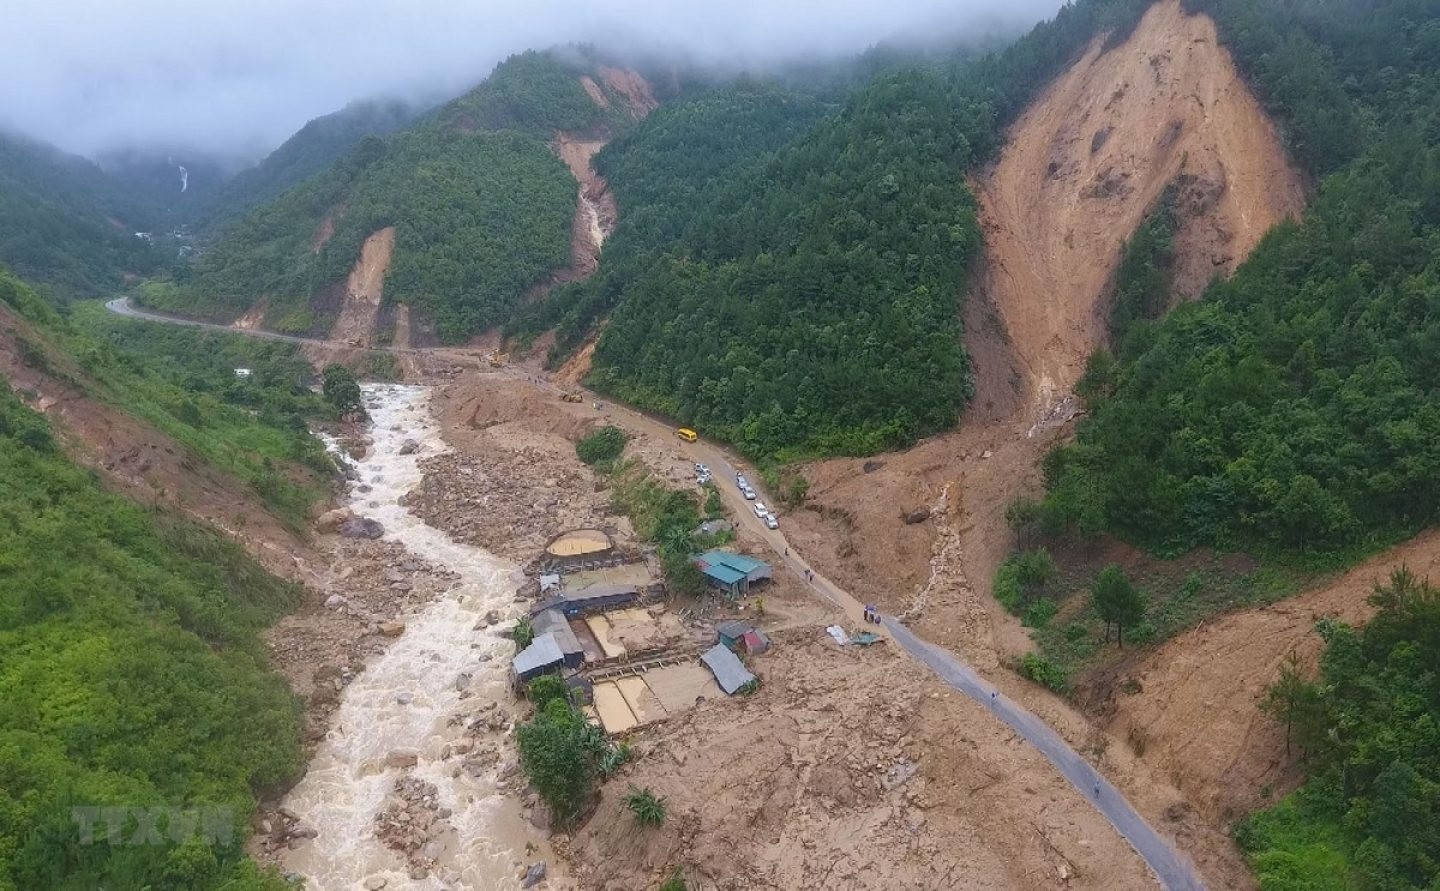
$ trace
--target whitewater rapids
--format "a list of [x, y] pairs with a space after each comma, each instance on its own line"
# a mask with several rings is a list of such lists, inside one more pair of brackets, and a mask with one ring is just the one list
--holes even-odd
[[[519, 887], [516, 864], [526, 857], [527, 828], [497, 789], [494, 770], [473, 778], [456, 759], [440, 760], [445, 744], [463, 739], [463, 722], [450, 719], [473, 714], [486, 702], [508, 703], [508, 666], [513, 644], [497, 632], [509, 623], [474, 631], [477, 621], [493, 609], [508, 619], [516, 616], [513, 596], [520, 577], [517, 567], [481, 549], [462, 544], [417, 518], [400, 500], [423, 479], [418, 460], [446, 449], [429, 409], [430, 388], [398, 385], [366, 385], [363, 389], [372, 420], [372, 446], [366, 458], [352, 464], [359, 477], [351, 484], [347, 503], [356, 514], [376, 519], [385, 527], [385, 538], [403, 544], [413, 556], [460, 575], [452, 589], [403, 619], [406, 630], [343, 691], [328, 734], [316, 752], [304, 777], [282, 802], [319, 836], [284, 855], [284, 869], [307, 877], [307, 887], [324, 891], [360, 891], [367, 879], [386, 878], [386, 889], [491, 889]], [[450, 809], [452, 830], [427, 846], [426, 853], [437, 860], [437, 868], [425, 879], [411, 879], [403, 855], [389, 849], [375, 836], [375, 819], [404, 769], [385, 766], [386, 756], [399, 749], [419, 753], [413, 775], [437, 786], [438, 807]], [[462, 701], [456, 681], [463, 672], [471, 674], [470, 697]], [[399, 454], [407, 438], [423, 445], [415, 455]]]

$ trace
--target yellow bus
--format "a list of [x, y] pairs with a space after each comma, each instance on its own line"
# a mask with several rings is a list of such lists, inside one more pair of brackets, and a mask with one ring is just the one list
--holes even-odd
[[686, 442], [693, 443], [697, 441], [698, 435], [694, 430], [682, 427], [677, 429], [675, 432], [678, 437]]

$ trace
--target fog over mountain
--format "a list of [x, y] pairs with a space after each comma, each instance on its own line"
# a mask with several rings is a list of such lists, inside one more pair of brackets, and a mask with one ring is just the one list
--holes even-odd
[[18, 4], [9, 10], [0, 75], [10, 87], [0, 94], [0, 123], [88, 156], [130, 148], [189, 151], [252, 158], [274, 147], [307, 120], [362, 97], [389, 96], [438, 101], [471, 85], [512, 52], [570, 42], [588, 42], [604, 47], [657, 50], [714, 66], [751, 67], [856, 53], [876, 43], [947, 34], [1014, 32], [1056, 11], [1060, 0], [738, 0], [696, 3], [667, 0], [613, 0], [592, 4], [554, 0], [149, 0], [64, 0], [53, 4]]

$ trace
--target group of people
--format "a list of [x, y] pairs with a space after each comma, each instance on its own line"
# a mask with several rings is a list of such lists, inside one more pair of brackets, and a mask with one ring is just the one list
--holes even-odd
[[864, 620], [868, 623], [881, 624], [881, 619], [878, 609], [873, 605], [867, 604], [864, 608]]

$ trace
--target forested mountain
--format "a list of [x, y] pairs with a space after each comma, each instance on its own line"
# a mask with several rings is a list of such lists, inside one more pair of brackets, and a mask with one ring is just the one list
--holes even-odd
[[8, 265], [23, 276], [50, 287], [59, 297], [96, 296], [118, 289], [125, 273], [148, 274], [159, 268], [159, 256], [150, 243], [134, 233], [148, 230], [159, 220], [155, 208], [144, 205], [92, 163], [21, 136], [0, 132], [0, 264]]
[[365, 136], [343, 160], [255, 208], [208, 249], [191, 274], [146, 299], [161, 308], [216, 317], [237, 317], [263, 297], [268, 303], [265, 325], [288, 331], [324, 331], [336, 312], [335, 288], [342, 288], [365, 240], [383, 228], [395, 227], [394, 250], [383, 285], [386, 303], [406, 303], [431, 321], [439, 338], [452, 342], [505, 321], [524, 291], [568, 261], [577, 183], [547, 144], [556, 130], [587, 130], [628, 121], [626, 98], [598, 77], [589, 81], [599, 99], [593, 98], [579, 79], [592, 65], [578, 55], [528, 52], [506, 60], [478, 87], [389, 137]]
[[824, 118], [810, 126], [815, 104], [730, 92], [662, 110], [596, 158], [620, 203], [621, 225], [608, 245], [600, 272], [587, 283], [555, 293], [533, 317], [561, 323], [558, 346], [571, 349], [605, 314], [613, 312], [595, 350], [590, 384], [695, 425], [760, 457], [863, 453], [901, 445], [954, 424], [972, 389], [958, 319], [965, 282], [979, 242], [974, 199], [964, 181], [967, 171], [998, 148], [1002, 126], [1101, 29], [1127, 33], [1147, 4], [1133, 0], [1073, 4], [1003, 53], [978, 59], [887, 67]]
[[345, 156], [366, 136], [383, 136], [406, 125], [419, 114], [419, 110], [403, 102], [392, 100], [371, 100], [353, 103], [338, 111], [310, 121], [258, 164], [239, 172], [225, 183], [204, 216], [206, 225], [222, 224], [242, 215], [251, 208], [275, 197], [287, 189], [324, 170]]
[[[1192, 0], [1216, 19], [1220, 34], [1319, 187], [1304, 220], [1273, 231], [1230, 280], [1215, 283], [1202, 299], [1153, 322], [1130, 314], [1114, 353], [1095, 356], [1082, 386], [1091, 410], [1074, 444], [1051, 455], [1040, 519], [1051, 528], [1113, 534], [1161, 554], [1214, 545], [1327, 567], [1345, 564], [1440, 521], [1440, 371], [1433, 360], [1440, 338], [1440, 1], [1400, 0], [1356, 4], [1309, 0]], [[1431, 585], [1402, 573], [1376, 591], [1378, 614], [1363, 631], [1321, 621], [1326, 649], [1317, 683], [1290, 665], [1266, 700], [1308, 756], [1312, 778], [1297, 794], [1240, 825], [1236, 837], [1251, 856], [1263, 888], [1431, 888], [1440, 880], [1440, 853], [1435, 835], [1440, 692], [1433, 683], [1437, 597]], [[1145, 306], [1166, 283], [1163, 245], [1147, 227], [1122, 272], [1125, 307]]]
[[1440, 372], [1427, 358], [1440, 344], [1440, 241], [1440, 139], [1434, 130], [1440, 114], [1440, 73], [1436, 53], [1440, 3], [1386, 2], [1369, 9], [1320, 2], [1294, 3], [1293, 10], [1248, 0], [1222, 0], [1209, 6], [1227, 43], [1281, 123], [1295, 152], [1320, 179], [1317, 197], [1303, 222], [1274, 232], [1229, 281], [1216, 284], [1200, 303], [1182, 307], [1157, 323], [1138, 323], [1120, 345], [1115, 360], [1091, 363], [1092, 416], [1081, 428], [1078, 443], [1052, 460], [1050, 509], [1086, 530], [1108, 530], [1152, 548], [1173, 552], [1204, 544], [1281, 550], [1328, 560], [1365, 552], [1436, 521], [1440, 490]]
[[[177, 503], [217, 485], [233, 486], [225, 520], [239, 522], [247, 488], [262, 507], [288, 523], [303, 523], [330, 466], [320, 443], [305, 431], [305, 417], [328, 414], [327, 405], [306, 388], [312, 371], [291, 346], [175, 329], [156, 330], [117, 320], [92, 303], [65, 314], [4, 271], [0, 273], [0, 519], [0, 869], [0, 889], [74, 888], [279, 889], [289, 886], [249, 861], [243, 848], [256, 799], [290, 779], [300, 765], [300, 704], [279, 675], [269, 670], [260, 632], [298, 602], [300, 589], [268, 574], [233, 541], [163, 506], [169, 486]], [[156, 444], [195, 477], [189, 482], [153, 469], [159, 504], [140, 504], [115, 491], [121, 487], [67, 456], [127, 449], [118, 439], [138, 430], [137, 451]], [[157, 808], [165, 841], [158, 844], [78, 844], [79, 818], [88, 815], [93, 839], [109, 833], [97, 808]], [[100, 442], [77, 441], [75, 416], [100, 412], [115, 419]], [[198, 821], [189, 841], [174, 842], [166, 814], [191, 812]], [[40, 403], [42, 390], [66, 425], [58, 429], [16, 397]], [[231, 369], [237, 362], [255, 369], [250, 379], [238, 382]]]

